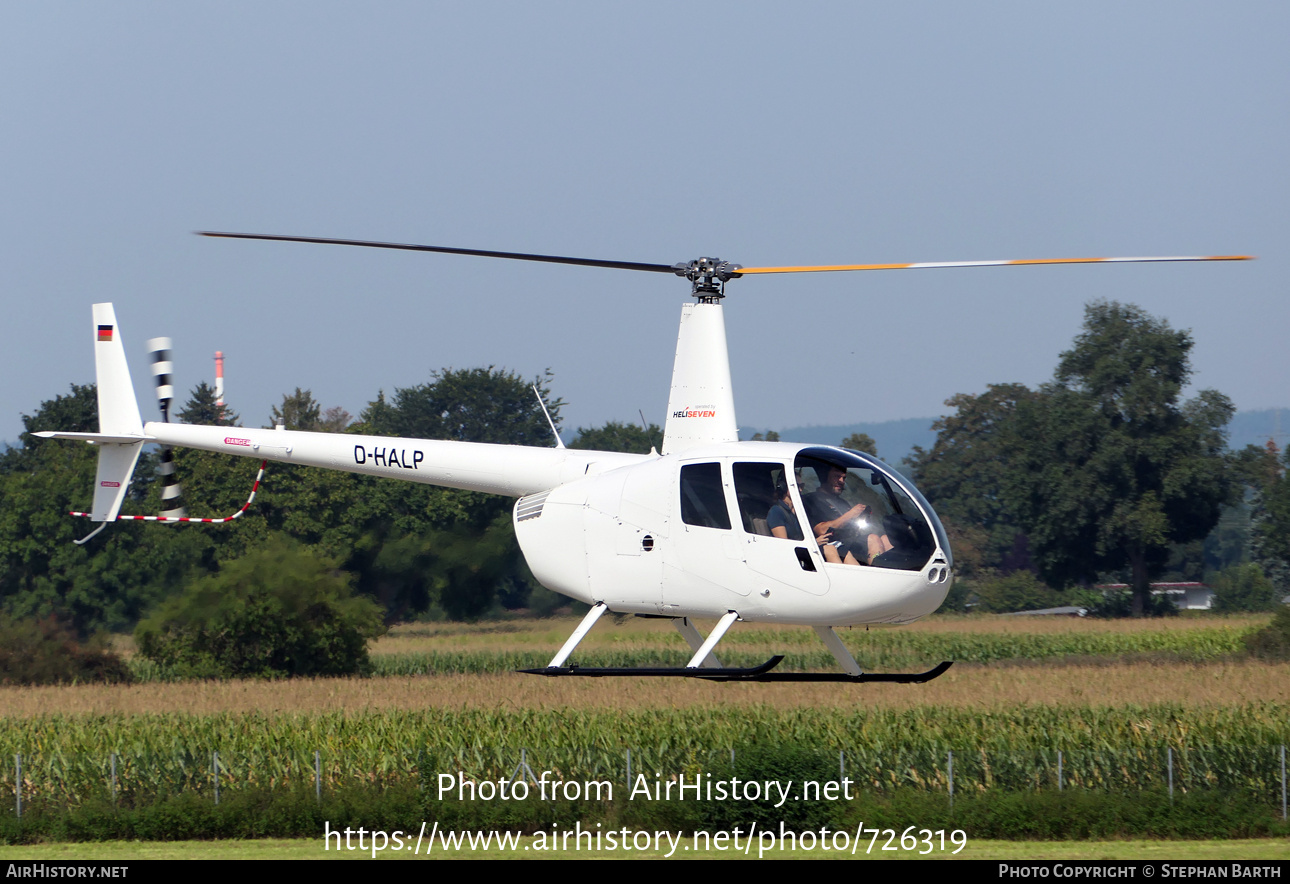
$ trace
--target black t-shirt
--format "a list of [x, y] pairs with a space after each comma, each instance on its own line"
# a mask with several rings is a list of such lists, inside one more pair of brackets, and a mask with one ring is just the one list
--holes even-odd
[[[819, 523], [832, 521], [846, 514], [853, 507], [842, 496], [826, 490], [820, 489], [805, 496], [803, 502], [813, 531]], [[834, 539], [841, 541], [855, 540], [859, 533], [854, 523], [847, 523], [835, 529], [833, 535]]]

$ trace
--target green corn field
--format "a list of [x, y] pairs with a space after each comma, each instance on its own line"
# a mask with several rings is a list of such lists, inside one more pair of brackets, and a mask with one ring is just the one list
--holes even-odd
[[323, 789], [358, 782], [386, 784], [416, 782], [440, 772], [465, 772], [470, 778], [495, 780], [515, 776], [522, 756], [533, 771], [551, 770], [561, 778], [626, 783], [628, 764], [652, 776], [718, 769], [736, 754], [790, 746], [815, 751], [823, 765], [868, 790], [915, 789], [949, 791], [951, 755], [955, 791], [1077, 788], [1107, 790], [1165, 789], [1171, 765], [1176, 790], [1235, 789], [1273, 801], [1280, 788], [1280, 746], [1290, 742], [1290, 718], [1284, 705], [1269, 704], [1202, 710], [1172, 704], [1141, 708], [1027, 708], [978, 712], [956, 708], [851, 711], [744, 707], [730, 715], [715, 709], [617, 711], [577, 710], [450, 710], [280, 716], [248, 715], [144, 715], [118, 719], [54, 716], [0, 723], [0, 745], [8, 762], [0, 779], [0, 794], [14, 795], [15, 775], [20, 764], [23, 798], [71, 804], [108, 794], [150, 796], [244, 786], [277, 788], [314, 785], [317, 766]]

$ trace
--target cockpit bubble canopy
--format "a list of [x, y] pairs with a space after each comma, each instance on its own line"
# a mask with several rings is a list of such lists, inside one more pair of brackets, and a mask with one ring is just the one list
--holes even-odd
[[827, 535], [830, 541], [855, 550], [856, 558], [873, 566], [907, 570], [921, 570], [938, 547], [952, 568], [951, 550], [945, 531], [929, 503], [913, 485], [893, 469], [870, 455], [846, 449], [814, 447], [799, 450], [794, 463], [794, 473], [806, 512], [807, 520], [813, 529], [827, 522], [833, 522], [863, 504], [867, 509], [830, 530]]

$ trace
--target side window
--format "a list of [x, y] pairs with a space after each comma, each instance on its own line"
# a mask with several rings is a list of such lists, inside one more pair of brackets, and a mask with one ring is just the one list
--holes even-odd
[[731, 529], [731, 523], [722, 485], [720, 463], [684, 464], [681, 469], [680, 487], [682, 520], [685, 524], [708, 528]]
[[733, 468], [734, 482], [743, 528], [749, 534], [780, 537], [797, 541], [802, 540], [802, 532], [791, 499], [787, 499], [788, 479], [784, 465], [779, 463], [734, 463]]

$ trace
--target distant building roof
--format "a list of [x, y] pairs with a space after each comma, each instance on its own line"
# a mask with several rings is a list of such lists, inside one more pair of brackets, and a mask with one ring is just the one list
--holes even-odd
[[[1167, 595], [1171, 597], [1178, 608], [1185, 610], [1211, 610], [1213, 605], [1214, 592], [1207, 584], [1200, 582], [1154, 582], [1150, 584], [1153, 595]], [[1127, 590], [1129, 584], [1101, 584], [1094, 587], [1100, 590]]]

